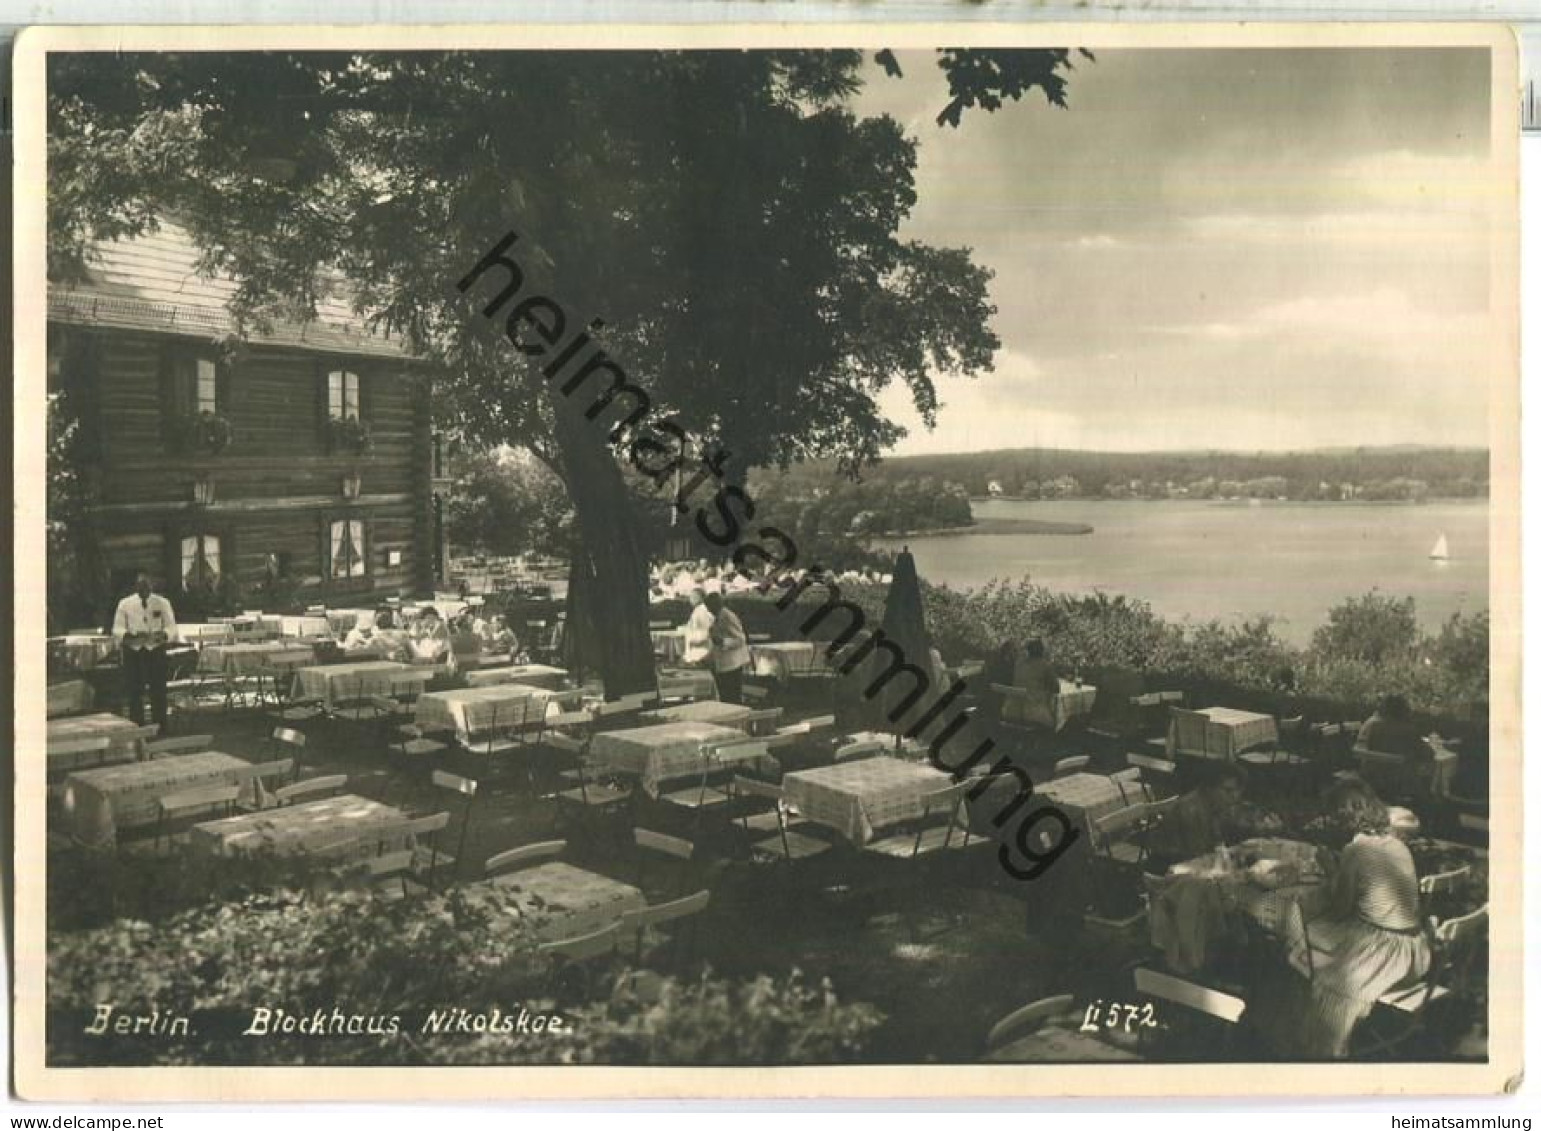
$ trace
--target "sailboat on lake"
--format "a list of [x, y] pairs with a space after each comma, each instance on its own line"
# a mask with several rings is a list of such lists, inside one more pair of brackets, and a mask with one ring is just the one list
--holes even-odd
[[1441, 532], [1429, 554], [1429, 559], [1437, 561], [1448, 561], [1450, 557], [1448, 542], [1445, 534]]

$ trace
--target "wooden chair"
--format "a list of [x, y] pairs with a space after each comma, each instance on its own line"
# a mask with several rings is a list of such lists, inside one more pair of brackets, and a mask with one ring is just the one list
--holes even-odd
[[160, 842], [169, 822], [214, 814], [230, 816], [241, 791], [239, 785], [231, 784], [197, 788], [165, 795], [158, 799], [157, 805], [158, 813], [154, 841], [155, 850], [159, 851]]
[[[1229, 1045], [1239, 1021], [1246, 1011], [1248, 1002], [1231, 988], [1206, 984], [1163, 970], [1141, 964], [1134, 968], [1134, 984], [1137, 993], [1173, 1006], [1196, 1018], [1206, 1018], [1223, 1025], [1223, 1043]], [[1142, 1045], [1150, 1031], [1141, 1026], [1139, 1032]]]
[[[695, 846], [691, 841], [639, 827], [633, 830], [633, 840], [638, 851], [636, 875], [637, 886], [645, 891], [649, 889], [646, 881], [659, 863], [669, 862], [670, 881], [654, 891], [665, 896], [679, 890], [695, 851]], [[649, 867], [650, 858], [655, 866]]]
[[777, 860], [788, 864], [820, 855], [834, 847], [831, 842], [795, 831], [793, 825], [806, 823], [790, 808], [783, 787], [751, 778], [736, 775], [732, 782], [732, 792], [735, 799], [757, 799], [770, 802], [770, 807], [755, 811], [742, 811], [738, 818], [740, 826], [747, 835], [769, 834], [750, 841], [750, 851], [753, 858]]
[[433, 891], [439, 890], [437, 883], [438, 871], [441, 864], [446, 863], [452, 866], [456, 859], [440, 851], [439, 842], [450, 821], [450, 812], [445, 811], [412, 818], [401, 828], [410, 845], [411, 859], [409, 874], [427, 889]]
[[1070, 1012], [1074, 1006], [1073, 995], [1063, 994], [1040, 999], [1013, 1011], [994, 1025], [986, 1038], [986, 1049], [992, 1053], [1017, 1038], [1039, 1030], [1045, 1021], [1062, 1016]]
[[[1403, 986], [1394, 987], [1378, 998], [1374, 1009], [1356, 1028], [1350, 1040], [1356, 1057], [1373, 1056], [1394, 1050], [1425, 1030], [1430, 1006], [1435, 1002], [1453, 996], [1464, 996], [1468, 990], [1470, 966], [1487, 927], [1488, 906], [1484, 905], [1469, 914], [1437, 923], [1431, 918], [1425, 918], [1425, 934], [1430, 946], [1431, 960], [1429, 970], [1423, 977]], [[1305, 936], [1307, 951], [1311, 953], [1309, 936]], [[1448, 976], [1453, 985], [1444, 985]], [[1310, 970], [1314, 977], [1314, 960]]]
[[496, 876], [509, 873], [530, 865], [557, 858], [567, 849], [566, 840], [554, 840], [526, 845], [501, 852], [488, 859], [484, 866], [484, 878], [490, 879]]
[[280, 757], [287, 756], [292, 760], [294, 780], [298, 781], [306, 749], [307, 740], [305, 734], [292, 728], [280, 726], [275, 728], [269, 737], [268, 742], [270, 751], [276, 751]]
[[352, 693], [346, 693], [349, 682], [344, 679], [342, 684], [345, 694], [340, 698], [334, 698], [330, 712], [331, 718], [358, 723], [372, 723], [380, 719], [381, 711], [377, 699], [364, 675], [360, 675], [351, 683]]
[[435, 788], [442, 789], [464, 798], [461, 814], [461, 823], [456, 852], [453, 856], [439, 854], [440, 861], [458, 873], [458, 861], [464, 859], [465, 846], [471, 821], [472, 811], [479, 788], [479, 782], [473, 778], [436, 769], [431, 773], [431, 783]]
[[192, 735], [147, 742], [144, 747], [143, 760], [152, 760], [165, 757], [205, 752], [211, 748], [214, 740], [213, 735]]
[[954, 848], [954, 835], [958, 835], [958, 848], [967, 847], [972, 833], [959, 819], [964, 796], [973, 783], [961, 781], [932, 792], [922, 798], [922, 814], [913, 824], [913, 831], [907, 830], [870, 841], [861, 848], [865, 852], [881, 856], [914, 859]]
[[557, 826], [562, 826], [568, 813], [573, 812], [584, 818], [601, 818], [618, 814], [628, 810], [632, 800], [630, 791], [598, 780], [589, 753], [593, 735], [581, 736], [560, 732], [550, 732], [545, 737], [543, 745], [571, 762], [567, 775], [559, 778], [560, 789], [546, 795], [546, 799], [555, 802]]
[[281, 808], [304, 801], [316, 799], [323, 796], [335, 796], [347, 787], [348, 779], [347, 775], [327, 775], [293, 783], [275, 790], [273, 796], [276, 804]]
[[1087, 755], [1080, 755], [1061, 759], [1055, 762], [1052, 773], [1053, 778], [1063, 777], [1086, 770], [1091, 765], [1091, 757]]
[[620, 919], [588, 934], [538, 944], [537, 949], [539, 953], [573, 962], [581, 962], [612, 956], [616, 951], [623, 932], [623, 923]]
[[1173, 761], [1137, 752], [1130, 752], [1126, 755], [1128, 766], [1142, 770], [1141, 778], [1147, 791], [1153, 797], [1158, 794], [1170, 794], [1175, 787], [1177, 766]]
[[1121, 799], [1125, 805], [1144, 803], [1154, 799], [1152, 792], [1143, 780], [1142, 767], [1132, 766], [1109, 775], [1110, 779], [1115, 782], [1120, 791]]
[[838, 763], [857, 760], [882, 755], [888, 748], [887, 744], [877, 740], [864, 740], [858, 742], [850, 743], [838, 748], [835, 753], [835, 761]]
[[287, 758], [252, 764], [250, 772], [257, 795], [249, 801], [245, 796], [237, 800], [236, 808], [243, 812], [252, 812], [259, 811], [263, 804], [262, 792], [268, 792], [267, 802], [271, 803], [271, 790], [276, 787], [271, 783], [281, 782], [292, 774], [293, 764], [292, 760]]
[[[710, 889], [704, 889], [691, 895], [646, 908], [627, 912], [621, 917], [620, 930], [622, 936], [631, 935], [635, 937], [634, 961], [641, 963], [645, 936], [648, 930], [669, 923], [693, 918], [705, 911], [710, 902]], [[682, 949], [676, 956], [676, 963], [685, 956]], [[675, 941], [683, 943], [684, 937], [677, 937]], [[689, 937], [693, 943], [694, 932], [690, 932]]]
[[63, 764], [56, 774], [60, 775], [80, 769], [98, 767], [108, 764], [110, 752], [113, 748], [113, 740], [104, 736], [48, 742], [47, 751], [50, 758]]

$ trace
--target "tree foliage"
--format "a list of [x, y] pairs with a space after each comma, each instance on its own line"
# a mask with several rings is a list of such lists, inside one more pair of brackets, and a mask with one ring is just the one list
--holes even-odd
[[[618, 626], [606, 659], [622, 686], [652, 670], [636, 519], [582, 423], [564, 429], [560, 407], [532, 359], [518, 356], [453, 285], [506, 231], [515, 230], [528, 292], [553, 296], [576, 328], [602, 318], [592, 335], [683, 428], [732, 452], [731, 479], [754, 466], [827, 456], [855, 470], [903, 435], [879, 410], [879, 394], [903, 384], [924, 422], [936, 419], [935, 376], [985, 372], [999, 343], [989, 328], [988, 273], [965, 251], [901, 239], [899, 228], [915, 201], [915, 143], [891, 117], [858, 118], [846, 104], [860, 84], [861, 54], [849, 51], [602, 51], [598, 52], [111, 54], [50, 57], [50, 266], [57, 278], [82, 272], [92, 239], [136, 234], [174, 216], [204, 250], [203, 264], [240, 280], [232, 307], [249, 324], [309, 312], [344, 279], [358, 308], [407, 339], [434, 374], [443, 425], [474, 445], [526, 447], [564, 479], [574, 500], [582, 544], [574, 594], [589, 593], [601, 621]], [[967, 72], [966, 53], [944, 57], [975, 91], [988, 76]], [[1029, 72], [995, 65], [1011, 89], [1033, 82]], [[1059, 64], [1037, 62], [1040, 85]]]

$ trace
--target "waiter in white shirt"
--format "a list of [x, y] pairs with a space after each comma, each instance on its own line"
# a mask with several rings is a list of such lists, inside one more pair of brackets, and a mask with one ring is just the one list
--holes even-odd
[[698, 587], [690, 590], [689, 599], [693, 607], [684, 627], [684, 643], [683, 660], [685, 664], [693, 666], [708, 666], [712, 656], [712, 645], [710, 634], [714, 619], [712, 613], [704, 604], [705, 592]]
[[154, 721], [164, 734], [167, 723], [167, 644], [180, 638], [172, 606], [166, 598], [153, 592], [149, 576], [141, 572], [136, 579], [135, 592], [119, 601], [114, 620], [113, 635], [118, 645], [125, 681], [130, 715], [135, 724], [144, 725], [144, 697], [147, 689]]
[[719, 696], [724, 703], [742, 704], [742, 691], [744, 671], [751, 659], [746, 633], [740, 618], [726, 604], [720, 591], [706, 594], [705, 603], [713, 618], [710, 634], [712, 643], [712, 659]]

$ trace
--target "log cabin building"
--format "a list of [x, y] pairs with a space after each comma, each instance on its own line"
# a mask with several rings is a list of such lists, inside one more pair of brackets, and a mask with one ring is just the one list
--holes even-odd
[[[274, 322], [241, 338], [228, 306], [236, 284], [197, 273], [198, 251], [181, 232], [169, 225], [151, 236], [101, 245], [84, 281], [48, 287], [50, 403], [77, 423], [68, 447], [79, 476], [68, 557], [77, 572], [76, 615], [106, 616], [140, 570], [149, 571], [185, 620], [201, 613], [311, 603], [350, 605], [428, 590], [435, 580], [438, 527], [431, 480], [436, 457], [427, 378], [398, 338], [373, 330], [340, 297], [321, 303], [314, 321]], [[62, 447], [51, 439], [51, 462]]]

